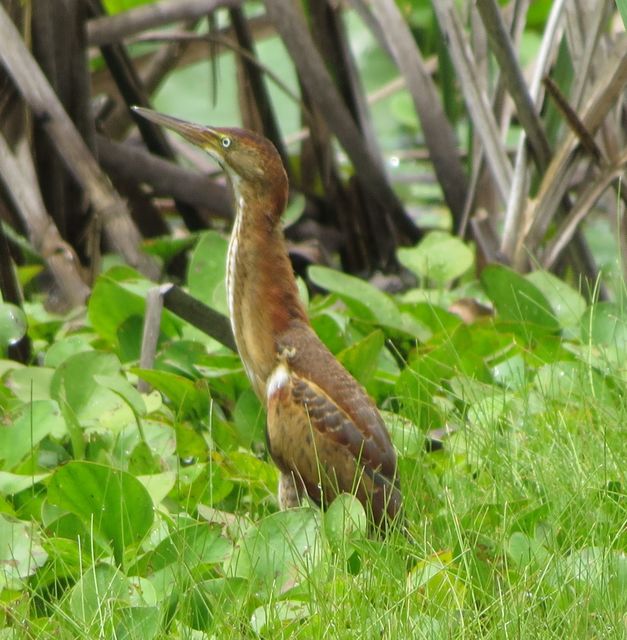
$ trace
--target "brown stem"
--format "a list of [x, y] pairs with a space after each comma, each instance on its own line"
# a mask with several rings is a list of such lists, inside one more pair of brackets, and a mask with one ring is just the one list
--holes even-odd
[[207, 208], [213, 216], [225, 219], [232, 219], [232, 209], [230, 196], [226, 187], [212, 182], [204, 175], [182, 168], [177, 165], [129, 144], [112, 141], [99, 135], [97, 139], [100, 163], [108, 174], [115, 178], [124, 177], [137, 183], [144, 183], [150, 186], [155, 196], [176, 198], [200, 209]]
[[101, 221], [108, 241], [114, 250], [120, 253], [129, 264], [137, 268], [150, 278], [157, 278], [160, 270], [154, 260], [140, 251], [141, 236], [132, 221], [125, 204], [112, 187], [62, 106], [53, 90], [22, 40], [19, 33], [0, 4], [0, 61], [45, 131], [55, 143], [55, 150], [91, 202], [95, 214]]
[[241, 0], [164, 0], [148, 5], [142, 6], [110, 16], [99, 17], [91, 20], [88, 26], [88, 38], [90, 45], [99, 46], [119, 41], [133, 34], [143, 30], [169, 24], [176, 21], [191, 20], [203, 17], [221, 7], [235, 7], [241, 5]]

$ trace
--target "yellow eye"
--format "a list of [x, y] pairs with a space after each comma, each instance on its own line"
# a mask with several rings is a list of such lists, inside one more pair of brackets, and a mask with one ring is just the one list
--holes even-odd
[[231, 143], [231, 139], [229, 137], [225, 136], [223, 138], [222, 136], [221, 143], [222, 145], [225, 149], [230, 147]]

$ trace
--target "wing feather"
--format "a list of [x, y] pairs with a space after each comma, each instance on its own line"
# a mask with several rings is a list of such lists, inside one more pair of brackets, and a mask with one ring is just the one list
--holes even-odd
[[[272, 456], [282, 472], [298, 478], [311, 498], [320, 503], [327, 503], [340, 492], [354, 492], [367, 509], [371, 509], [374, 521], [380, 523], [387, 517], [393, 518], [401, 508], [401, 497], [396, 470], [395, 454], [377, 409], [361, 411], [347, 402], [349, 388], [340, 393], [342, 404], [314, 381], [292, 367], [294, 358], [290, 358], [289, 363], [279, 365], [268, 386], [268, 439]], [[356, 389], [357, 399], [372, 403], [350, 375], [349, 380]], [[369, 422], [357, 424], [355, 416]], [[372, 422], [374, 414], [378, 420]]]

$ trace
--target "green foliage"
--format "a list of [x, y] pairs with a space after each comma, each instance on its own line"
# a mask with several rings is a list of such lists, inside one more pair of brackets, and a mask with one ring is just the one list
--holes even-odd
[[[279, 513], [275, 495], [278, 475], [264, 448], [265, 415], [236, 356], [166, 312], [163, 316], [154, 369], [138, 367], [146, 292], [151, 285], [130, 269], [115, 267], [97, 280], [84, 324], [29, 307], [29, 330], [40, 365], [0, 360], [0, 548], [3, 607], [20, 611], [38, 636], [129, 638], [193, 637], [194, 632], [222, 637], [327, 637], [341, 627], [351, 637], [499, 637], [499, 630], [516, 618], [521, 637], [611, 637], [627, 604], [624, 449], [627, 325], [620, 303], [587, 303], [578, 291], [542, 270], [523, 277], [503, 267], [486, 267], [479, 282], [471, 281], [471, 253], [453, 237], [435, 232], [398, 257], [419, 279], [420, 287], [393, 297], [358, 279], [325, 268], [311, 267], [310, 278], [330, 293], [311, 299], [312, 324], [325, 343], [377, 400], [397, 449], [406, 520], [383, 541], [373, 537], [361, 503], [343, 494], [322, 514], [312, 506]], [[190, 258], [189, 289], [215, 308], [225, 310], [222, 284], [225, 241], [214, 232], [201, 237]], [[493, 305], [496, 313], [466, 324], [446, 307], [470, 293]], [[424, 440], [434, 428], [443, 449], [427, 453]], [[2, 626], [15, 626], [15, 617], [2, 614]], [[137, 381], [148, 383], [153, 391], [139, 393]]]
[[430, 280], [439, 285], [443, 285], [465, 274], [473, 266], [473, 256], [471, 250], [458, 238], [439, 231], [434, 231], [426, 235], [419, 245], [412, 248], [400, 248], [397, 252], [398, 258], [402, 265], [414, 273], [420, 279]]
[[227, 242], [223, 235], [210, 231], [202, 235], [191, 256], [188, 268], [187, 280], [190, 294], [223, 314], [228, 315], [225, 282]]
[[138, 542], [146, 535], [153, 522], [153, 504], [148, 493], [139, 480], [127, 473], [107, 466], [86, 462], [76, 461], [59, 468], [53, 475], [48, 486], [48, 500], [51, 504], [76, 515], [83, 523], [87, 530], [93, 529], [95, 535], [106, 543], [111, 543], [115, 560], [122, 564], [124, 550], [128, 546]]
[[522, 324], [526, 324], [532, 333], [553, 332], [559, 330], [559, 324], [546, 298], [539, 289], [524, 277], [511, 270], [501, 266], [492, 265], [483, 270], [481, 279], [487, 294], [494, 304], [502, 318], [506, 321]]

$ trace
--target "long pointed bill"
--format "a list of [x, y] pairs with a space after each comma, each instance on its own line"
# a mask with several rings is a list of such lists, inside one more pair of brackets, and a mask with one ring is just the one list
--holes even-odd
[[170, 129], [174, 131], [190, 142], [207, 150], [219, 149], [220, 135], [214, 130], [208, 127], [192, 123], [148, 109], [132, 105], [131, 109], [140, 116], [154, 123]]

